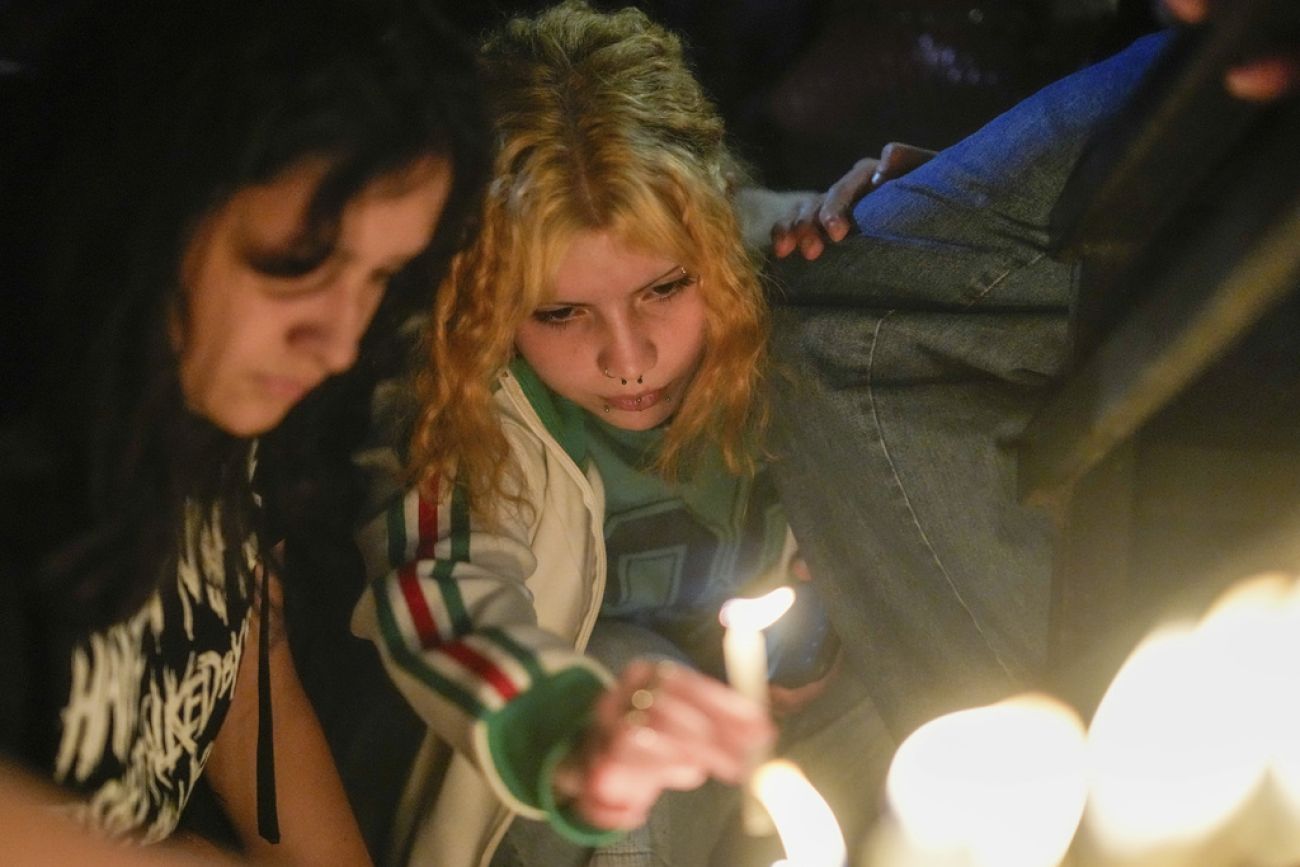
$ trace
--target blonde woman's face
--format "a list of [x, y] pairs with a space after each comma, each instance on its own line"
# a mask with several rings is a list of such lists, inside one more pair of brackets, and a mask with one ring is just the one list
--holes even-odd
[[613, 425], [626, 430], [648, 430], [668, 420], [680, 404], [704, 353], [706, 329], [705, 308], [695, 277], [671, 257], [628, 247], [608, 232], [581, 232], [573, 241], [557, 269], [550, 301], [533, 312], [516, 333], [516, 348], [549, 388]]

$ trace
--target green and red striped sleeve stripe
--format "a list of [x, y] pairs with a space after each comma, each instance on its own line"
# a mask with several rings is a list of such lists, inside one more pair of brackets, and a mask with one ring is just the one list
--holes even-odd
[[[469, 560], [469, 514], [462, 491], [453, 490], [450, 512], [450, 558], [404, 562], [396, 569], [395, 580], [375, 589], [376, 608], [383, 638], [393, 658], [401, 667], [476, 718], [500, 707], [544, 676], [535, 654], [501, 628], [475, 631], [453, 572], [456, 563]], [[388, 519], [390, 553], [433, 551], [439, 525], [437, 511], [413, 493], [391, 507]], [[407, 641], [408, 636], [415, 637], [418, 648]], [[420, 537], [410, 538], [413, 529]]]

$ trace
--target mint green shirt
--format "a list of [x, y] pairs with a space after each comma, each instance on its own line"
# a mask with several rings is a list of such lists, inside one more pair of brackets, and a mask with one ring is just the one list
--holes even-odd
[[608, 566], [602, 616], [627, 620], [652, 629], [673, 641], [707, 672], [722, 677], [721, 628], [716, 617], [723, 601], [750, 591], [749, 585], [779, 560], [785, 542], [787, 523], [765, 464], [754, 476], [729, 474], [717, 448], [707, 452], [695, 473], [670, 484], [649, 469], [662, 443], [664, 428], [629, 432], [608, 424], [547, 388], [521, 358], [511, 368], [546, 426], [580, 467], [594, 462], [604, 484], [606, 503], [604, 526]]

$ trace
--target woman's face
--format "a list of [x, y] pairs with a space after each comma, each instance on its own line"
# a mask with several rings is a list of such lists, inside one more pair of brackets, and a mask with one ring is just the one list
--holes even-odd
[[679, 405], [704, 353], [706, 332], [705, 308], [696, 279], [671, 257], [628, 247], [606, 231], [578, 233], [554, 274], [552, 301], [538, 308], [516, 332], [517, 349], [548, 387], [613, 425], [626, 430], [648, 430], [668, 420]]
[[319, 264], [293, 267], [304, 256], [306, 213], [326, 166], [316, 161], [297, 165], [266, 185], [243, 188], [205, 218], [187, 248], [182, 267], [186, 306], [174, 319], [172, 337], [179, 353], [181, 389], [190, 408], [230, 433], [241, 436], [259, 435], [276, 426], [294, 405], [329, 376], [345, 370], [355, 361], [361, 338], [377, 308], [390, 278], [428, 245], [450, 188], [451, 172], [447, 162], [430, 158], [399, 174], [374, 181], [343, 209], [335, 247]]

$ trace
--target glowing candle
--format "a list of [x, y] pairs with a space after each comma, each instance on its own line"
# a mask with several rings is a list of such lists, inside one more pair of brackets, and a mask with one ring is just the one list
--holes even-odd
[[752, 599], [738, 598], [730, 600], [723, 605], [720, 612], [720, 620], [726, 629], [723, 641], [725, 664], [729, 683], [738, 692], [765, 707], [768, 703], [767, 662], [765, 640], [762, 631], [779, 619], [794, 602], [794, 590], [784, 585], [761, 597]]
[[872, 863], [883, 867], [957, 865], [972, 867], [1054, 867], [1064, 858], [1083, 812], [1086, 796], [1083, 725], [1072, 709], [1046, 696], [1031, 694], [989, 706], [948, 714], [922, 726], [899, 747], [888, 773], [887, 791], [894, 822], [878, 839]]
[[[723, 641], [724, 657], [728, 680], [734, 689], [764, 707], [768, 707], [767, 656], [763, 630], [780, 618], [794, 602], [794, 590], [785, 585], [755, 599], [739, 598], [729, 600], [720, 608], [720, 621], [726, 629]], [[751, 793], [745, 797], [743, 815], [746, 829], [751, 834], [758, 835], [770, 833], [771, 824], [767, 814]], [[752, 766], [760, 765], [765, 755], [751, 757]]]
[[915, 732], [898, 750], [887, 781], [891, 815], [870, 840], [867, 863], [876, 867], [1018, 867], [1056, 864], [1067, 852], [1086, 799], [1087, 806], [1077, 863], [1130, 867], [1239, 864], [1254, 867], [1289, 867], [1300, 863], [1300, 693], [1300, 585], [1292, 575], [1271, 572], [1242, 582], [1221, 597], [1199, 621], [1176, 622], [1158, 627], [1131, 653], [1098, 706], [1084, 741], [1074, 712], [1048, 699], [1020, 699], [940, 717]]
[[1300, 587], [1291, 576], [1266, 576], [1287, 589], [1276, 605], [1277, 620], [1273, 631], [1275, 646], [1267, 669], [1270, 682], [1267, 687], [1274, 702], [1273, 708], [1265, 710], [1272, 722], [1270, 772], [1271, 792], [1276, 808], [1271, 837], [1265, 841], [1273, 860], [1262, 863], [1283, 864], [1300, 864], [1300, 739], [1295, 734], [1300, 731]]
[[1269, 633], [1255, 605], [1231, 604], [1200, 624], [1169, 624], [1154, 631], [1134, 651], [1110, 685], [1092, 720], [1089, 732], [1090, 790], [1088, 825], [1099, 847], [1108, 855], [1125, 860], [1162, 857], [1193, 859], [1198, 848], [1225, 830], [1267, 773], [1269, 754], [1258, 676], [1260, 656], [1253, 651]]
[[1219, 599], [1199, 622], [1168, 625], [1153, 632], [1132, 654], [1112, 683], [1093, 720], [1089, 737], [1093, 776], [1088, 825], [1097, 845], [1108, 856], [1127, 862], [1294, 864], [1300, 855], [1300, 840], [1291, 821], [1266, 796], [1271, 771], [1274, 790], [1285, 792], [1285, 751], [1295, 739], [1300, 642], [1291, 577], [1272, 573], [1242, 582]]
[[773, 867], [841, 867], [846, 863], [847, 850], [838, 824], [828, 805], [799, 769], [788, 761], [779, 760], [766, 763], [755, 772], [753, 785], [756, 796], [770, 814], [788, 859], [775, 863]]

